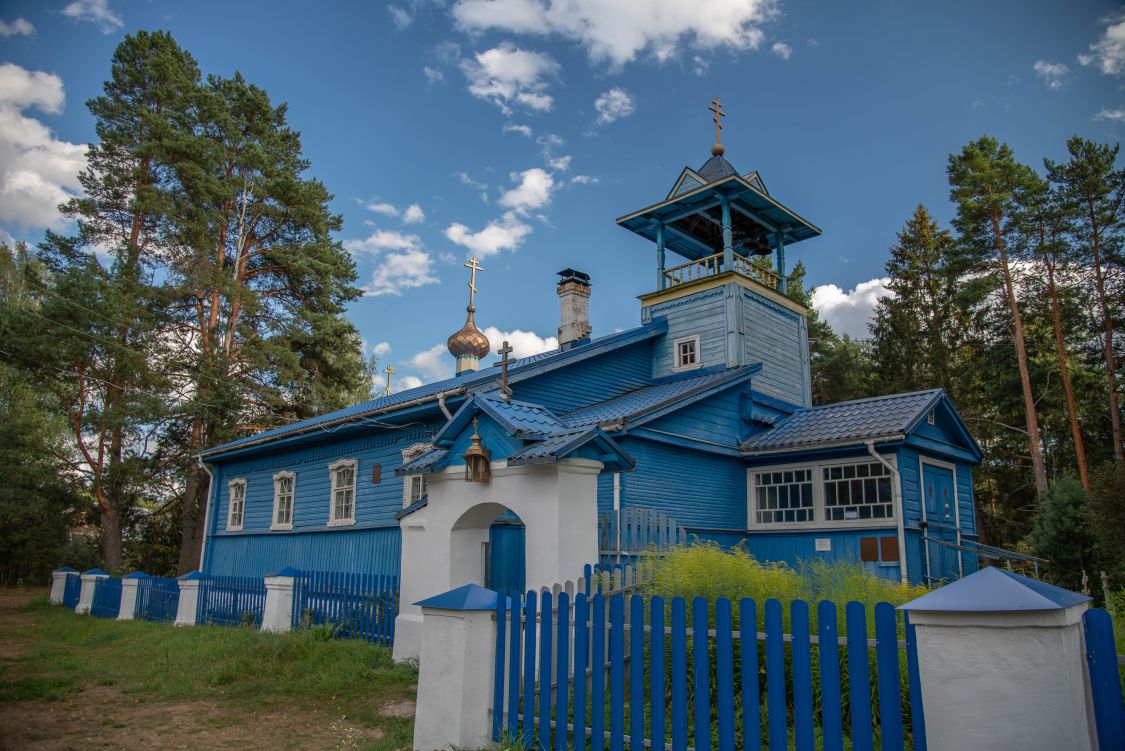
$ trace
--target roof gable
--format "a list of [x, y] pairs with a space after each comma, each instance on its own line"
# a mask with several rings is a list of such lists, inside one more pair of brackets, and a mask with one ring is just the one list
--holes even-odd
[[666, 199], [671, 199], [689, 192], [704, 185], [707, 182], [697, 173], [688, 167], [684, 167], [680, 175], [668, 195]]

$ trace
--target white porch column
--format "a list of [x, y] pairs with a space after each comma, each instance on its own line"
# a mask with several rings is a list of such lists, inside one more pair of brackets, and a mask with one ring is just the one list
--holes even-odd
[[177, 578], [179, 586], [179, 597], [175, 625], [182, 626], [198, 624], [200, 585], [205, 577], [200, 571], [194, 571]]
[[63, 602], [66, 581], [68, 573], [77, 573], [76, 569], [69, 567], [63, 567], [52, 572], [52, 579], [49, 600], [51, 604], [57, 605]]
[[150, 575], [138, 571], [130, 574], [122, 579], [122, 590], [119, 611], [117, 620], [131, 620], [135, 619], [139, 586], [142, 580], [151, 579]]
[[422, 642], [415, 717], [413, 748], [422, 751], [453, 748], [482, 748], [490, 745], [491, 723], [490, 711], [494, 688], [496, 624], [494, 619], [497, 593], [474, 584], [467, 585], [417, 603], [422, 609]]
[[286, 632], [292, 629], [295, 583], [299, 572], [290, 567], [286, 567], [280, 571], [264, 578], [266, 594], [261, 630], [273, 632]]
[[903, 606], [916, 630], [920, 680], [926, 720], [926, 736], [928, 751], [962, 751], [970, 748], [979, 751], [1051, 751], [1064, 748], [1073, 751], [1092, 751], [1097, 748], [1081, 618], [1091, 598], [996, 568], [986, 568]]
[[100, 569], [92, 569], [82, 573], [80, 577], [81, 581], [81, 586], [78, 603], [74, 611], [79, 614], [88, 614], [91, 610], [96, 582], [99, 579], [109, 578], [108, 573]]

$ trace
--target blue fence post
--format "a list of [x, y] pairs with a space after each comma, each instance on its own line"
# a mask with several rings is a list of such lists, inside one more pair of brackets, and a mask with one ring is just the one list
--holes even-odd
[[580, 593], [575, 597], [575, 609], [574, 622], [575, 642], [574, 647], [573, 724], [574, 728], [573, 741], [575, 751], [585, 751], [587, 720], [587, 674], [589, 666], [589, 609], [587, 595]]
[[603, 751], [605, 744], [604, 733], [606, 710], [605, 694], [606, 664], [606, 604], [603, 595], [598, 591], [593, 598], [591, 672], [591, 716], [590, 720], [591, 736], [591, 751]]
[[695, 751], [707, 751], [710, 747], [710, 687], [709, 622], [708, 601], [702, 597], [695, 597], [692, 602], [693, 701], [695, 730]]
[[496, 629], [495, 664], [494, 687], [492, 709], [492, 741], [499, 741], [503, 719], [504, 705], [505, 663], [507, 614], [506, 607], [508, 598], [503, 594], [499, 594], [496, 599]]
[[672, 751], [686, 751], [688, 732], [687, 709], [687, 662], [686, 603], [682, 597], [676, 597], [672, 600], [671, 611], [671, 683]]
[[824, 751], [843, 751], [842, 708], [841, 683], [840, 679], [837, 610], [835, 603], [828, 601], [821, 601], [818, 605], [819, 668], [820, 672], [822, 734]]
[[630, 674], [629, 682], [630, 694], [630, 747], [632, 751], [644, 751], [645, 682], [644, 677], [645, 656], [644, 643], [644, 601], [641, 595], [633, 595], [630, 599]]
[[624, 731], [624, 594], [617, 594], [612, 596], [610, 604], [610, 639], [609, 650], [610, 672], [610, 751], [622, 751]]
[[734, 679], [733, 630], [732, 606], [729, 599], [721, 598], [716, 601], [715, 631], [716, 635], [716, 650], [715, 667], [717, 694], [718, 744], [719, 751], [734, 751], [735, 747]]
[[528, 591], [525, 602], [524, 653], [523, 708], [522, 716], [523, 728], [523, 741], [526, 748], [531, 748], [533, 744], [535, 721], [534, 717], [536, 686], [536, 642], [537, 612], [537, 594], [533, 591]]
[[567, 725], [569, 713], [568, 707], [570, 679], [569, 659], [570, 651], [570, 602], [568, 593], [564, 591], [559, 593], [556, 607], [558, 613], [557, 620], [556, 695], [556, 707], [555, 712], [556, 722], [555, 745], [556, 751], [567, 751], [568, 741]]
[[538, 700], [539, 718], [539, 748], [545, 750], [551, 748], [551, 729], [550, 725], [552, 704], [551, 697], [553, 675], [552, 670], [553, 651], [552, 653], [553, 599], [550, 591], [542, 591], [540, 601], [540, 636]]
[[740, 668], [743, 728], [743, 742], [745, 751], [761, 751], [761, 733], [760, 696], [758, 665], [758, 649], [756, 603], [751, 598], [742, 598], [739, 603], [740, 653], [741, 664]]
[[788, 748], [786, 685], [784, 670], [784, 653], [782, 607], [777, 599], [769, 599], [765, 604], [766, 664], [767, 717], [770, 750]]
[[664, 598], [654, 595], [650, 601], [650, 640], [650, 737], [653, 748], [662, 749], [665, 743], [665, 626]]
[[1092, 609], [1083, 614], [1091, 692], [1094, 707], [1096, 730], [1101, 751], [1125, 748], [1125, 708], [1123, 704], [1122, 693], [1112, 621], [1108, 613], [1101, 609]]
[[882, 747], [885, 751], [901, 751], [904, 747], [904, 735], [902, 713], [896, 614], [893, 604], [881, 602], [875, 605], [876, 652]]
[[907, 662], [912, 739], [915, 751], [927, 751], [924, 706], [921, 694], [917, 649], [917, 638], [915, 629], [910, 621], [909, 612], [903, 611], [904, 619], [906, 642]]
[[814, 716], [812, 680], [810, 625], [808, 603], [802, 600], [793, 600], [790, 605], [794, 711], [794, 741], [796, 751], [814, 751]]
[[[507, 731], [510, 741], [515, 741], [519, 730], [519, 704], [521, 689], [521, 649], [523, 633], [523, 622], [524, 608], [518, 595], [514, 595], [512, 601], [510, 610], [508, 695], [507, 718]], [[525, 691], [530, 690], [528, 686], [524, 686]]]
[[853, 751], [873, 751], [873, 739], [866, 612], [863, 603], [853, 601], [846, 604], [845, 610], [847, 637], [847, 647], [849, 682], [849, 696], [851, 712], [851, 737]]

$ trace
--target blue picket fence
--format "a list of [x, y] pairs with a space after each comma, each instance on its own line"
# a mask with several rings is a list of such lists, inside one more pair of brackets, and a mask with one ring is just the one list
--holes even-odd
[[388, 645], [393, 644], [395, 619], [398, 613], [398, 577], [393, 575], [351, 574], [336, 572], [301, 571], [295, 578], [293, 628], [331, 624], [334, 636], [341, 638], [355, 638]]
[[263, 615], [266, 591], [263, 578], [247, 577], [219, 576], [200, 579], [197, 623], [260, 627]]
[[81, 586], [81, 580], [79, 572], [68, 572], [66, 574], [62, 604], [72, 609], [76, 607], [79, 601]]
[[1108, 612], [1102, 609], [1090, 609], [1083, 615], [1089, 676], [1094, 709], [1096, 730], [1101, 751], [1120, 751], [1125, 748], [1125, 710], [1112, 620]]
[[767, 600], [762, 609], [751, 599], [717, 601], [673, 599], [578, 594], [573, 599], [565, 592], [529, 592], [523, 599], [498, 598], [492, 738], [521, 738], [526, 747], [581, 751], [608, 748], [615, 751], [655, 748], [733, 751], [737, 748], [842, 751], [845, 746], [856, 751], [926, 749], [913, 630], [888, 602], [874, 607], [874, 639], [870, 639], [865, 605], [853, 601], [845, 607], [842, 634], [835, 603], [821, 602], [812, 621], [808, 602], [794, 601], [786, 611], [778, 600]]
[[119, 613], [122, 589], [121, 578], [96, 578], [94, 584], [94, 590], [90, 613], [95, 616], [106, 618], [117, 618]]
[[140, 619], [152, 621], [174, 621], [177, 614], [179, 598], [179, 582], [173, 578], [152, 577], [139, 580], [135, 616]]

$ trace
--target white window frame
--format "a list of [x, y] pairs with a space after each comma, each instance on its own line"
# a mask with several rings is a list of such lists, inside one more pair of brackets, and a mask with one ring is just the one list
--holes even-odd
[[[291, 471], [281, 471], [273, 475], [274, 487], [274, 501], [271, 522], [271, 530], [293, 530], [293, 517], [295, 509], [296, 485], [296, 474]], [[289, 520], [286, 524], [278, 522], [278, 515], [281, 500], [280, 483], [284, 478], [292, 481], [289, 496]]]
[[[329, 516], [328, 526], [339, 526], [354, 525], [356, 521], [357, 493], [358, 483], [358, 461], [354, 459], [341, 459], [328, 466], [330, 479]], [[352, 468], [353, 483], [351, 488], [352, 492], [351, 513], [349, 517], [336, 518], [336, 502], [335, 501], [337, 489], [337, 470], [347, 467]]]
[[[893, 485], [897, 474], [901, 483], [901, 472], [891, 473], [892, 493], [892, 512], [890, 517], [878, 519], [826, 520], [823, 468], [853, 464], [877, 464], [876, 460], [869, 456], [844, 459], [827, 459], [805, 462], [747, 467], [747, 530], [799, 530], [833, 528], [860, 529], [897, 528], [897, 515], [901, 513], [901, 484], [896, 495]], [[813, 500], [814, 520], [807, 522], [792, 522], [760, 523], [756, 521], [756, 497], [755, 474], [761, 472], [787, 471], [797, 469], [811, 469], [813, 473]], [[897, 469], [897, 457], [880, 455]]]
[[[672, 364], [673, 362], [672, 372], [680, 372], [694, 370], [702, 367], [702, 355], [700, 347], [700, 335], [694, 335], [675, 339], [673, 342]], [[689, 342], [693, 343], [695, 355], [695, 362], [688, 364], [682, 364], [680, 360], [680, 345]]]
[[[429, 494], [426, 485], [425, 475], [408, 475], [403, 478], [403, 507], [405, 508]], [[404, 465], [434, 449], [432, 443], [415, 443], [401, 450]], [[421, 485], [419, 498], [413, 498], [413, 488], [416, 478]]]
[[[246, 511], [246, 499], [248, 488], [248, 484], [246, 478], [236, 478], [228, 482], [228, 510], [227, 531], [243, 531]], [[234, 524], [234, 487], [241, 487], [241, 493], [238, 525]]]

